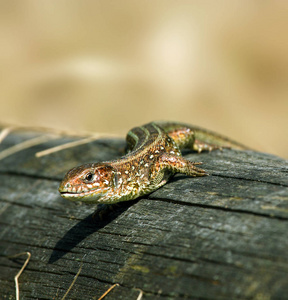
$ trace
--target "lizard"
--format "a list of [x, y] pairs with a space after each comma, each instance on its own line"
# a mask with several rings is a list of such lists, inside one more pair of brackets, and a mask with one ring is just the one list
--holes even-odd
[[206, 171], [198, 167], [202, 162], [192, 162], [182, 157], [181, 149], [190, 149], [198, 152], [207, 151], [211, 151], [216, 149], [231, 148], [242, 150], [248, 149], [247, 147], [230, 139], [211, 131], [202, 128], [181, 123], [171, 122], [156, 122], [156, 121], [131, 129], [126, 136], [127, 150], [126, 155], [114, 160], [95, 163], [84, 164], [74, 168], [67, 172], [59, 187], [60, 195], [64, 198], [73, 201], [81, 201], [87, 203], [105, 203], [110, 204], [125, 201], [132, 200], [156, 190], [162, 186], [176, 173], [182, 173], [192, 177], [209, 175]]

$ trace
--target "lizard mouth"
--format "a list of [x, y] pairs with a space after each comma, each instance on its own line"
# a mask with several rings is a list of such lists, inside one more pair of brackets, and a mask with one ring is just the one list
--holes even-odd
[[60, 191], [59, 191], [61, 195], [61, 196], [66, 197], [79, 197], [84, 196], [88, 194], [88, 192], [82, 192], [80, 193], [76, 192]]
[[84, 191], [75, 192], [71, 191], [63, 190], [59, 188], [60, 195], [64, 198], [71, 201], [81, 201], [89, 203], [89, 202], [94, 203], [92, 202], [96, 203], [98, 199], [99, 199], [106, 193], [103, 193], [103, 190], [101, 191], [94, 190]]
[[64, 191], [59, 191], [61, 196], [64, 198], [69, 199], [67, 200], [75, 201], [80, 200], [86, 196], [87, 196], [91, 193], [87, 192], [76, 193]]
[[77, 187], [73, 187], [67, 184], [66, 185], [62, 184], [61, 183], [58, 190], [61, 196], [70, 200], [70, 198], [72, 198], [71, 200], [77, 201], [77, 198], [82, 198], [86, 196], [88, 196], [96, 192], [95, 191], [95, 190], [82, 189], [82, 188], [75, 186]]

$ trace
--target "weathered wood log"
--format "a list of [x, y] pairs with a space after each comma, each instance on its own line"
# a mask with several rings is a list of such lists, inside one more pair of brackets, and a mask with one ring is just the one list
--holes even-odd
[[32, 252], [31, 260], [19, 279], [20, 299], [61, 299], [71, 284], [76, 274], [80, 272], [68, 295], [67, 299], [98, 299], [114, 282], [119, 284], [104, 299], [137, 299], [140, 288], [144, 293], [143, 299], [283, 299], [288, 297], [288, 163], [282, 159], [268, 154], [246, 151], [225, 150], [199, 154], [186, 152], [186, 157], [194, 161], [202, 161], [204, 169], [211, 173], [208, 177], [191, 178], [177, 174], [168, 184], [146, 197], [118, 205], [103, 216], [92, 218], [96, 206], [78, 205], [61, 198], [57, 190], [60, 181], [68, 169], [83, 163], [113, 159], [122, 155], [125, 144], [124, 139], [97, 140], [38, 157], [34, 155], [40, 151], [80, 139], [66, 136], [53, 136], [39, 132], [12, 131], [0, 145], [0, 299], [11, 299], [15, 297], [14, 277], [23, 264], [25, 257], [14, 259], [6, 257], [25, 251]]

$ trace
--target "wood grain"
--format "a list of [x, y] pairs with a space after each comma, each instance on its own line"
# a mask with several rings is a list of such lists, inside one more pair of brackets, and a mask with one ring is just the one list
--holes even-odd
[[[119, 283], [104, 299], [137, 299], [140, 288], [144, 293], [143, 299], [282, 299], [288, 296], [288, 164], [284, 159], [267, 154], [250, 151], [240, 151], [226, 150], [200, 154], [186, 153], [186, 157], [194, 161], [202, 161], [204, 170], [208, 170], [210, 177], [192, 178], [181, 175], [175, 176], [168, 184], [146, 197], [117, 205], [105, 211], [100, 207], [93, 219], [96, 206], [78, 205], [61, 198], [57, 190], [60, 181], [68, 169], [80, 164], [117, 158], [122, 155], [125, 146], [124, 139], [98, 140], [39, 157], [34, 154], [47, 149], [81, 139], [62, 135], [54, 136], [41, 143], [5, 156], [0, 162], [0, 299], [9, 299], [15, 296], [14, 278], [26, 258], [9, 259], [5, 257], [27, 251], [32, 253], [30, 262], [19, 279], [20, 299], [62, 299], [82, 264], [82, 269], [66, 299], [98, 299], [112, 284]], [[13, 131], [0, 143], [0, 151], [6, 151], [10, 147], [45, 134], [40, 132]]]

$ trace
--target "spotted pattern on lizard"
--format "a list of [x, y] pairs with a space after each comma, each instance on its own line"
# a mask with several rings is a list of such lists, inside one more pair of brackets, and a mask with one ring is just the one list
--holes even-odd
[[162, 186], [176, 173], [182, 173], [192, 177], [208, 175], [204, 170], [195, 166], [202, 163], [199, 162], [192, 162], [184, 158], [181, 153], [181, 149], [191, 149], [200, 152], [204, 150], [210, 151], [216, 149], [227, 148], [246, 149], [246, 147], [227, 138], [201, 128], [180, 123], [158, 122], [152, 122], [139, 127], [136, 127], [129, 131], [126, 138], [127, 144], [127, 155], [115, 160], [81, 165], [68, 171], [60, 185], [59, 190], [62, 197], [72, 201], [82, 201], [88, 203], [113, 203], [135, 199], [143, 195], [150, 193]]

